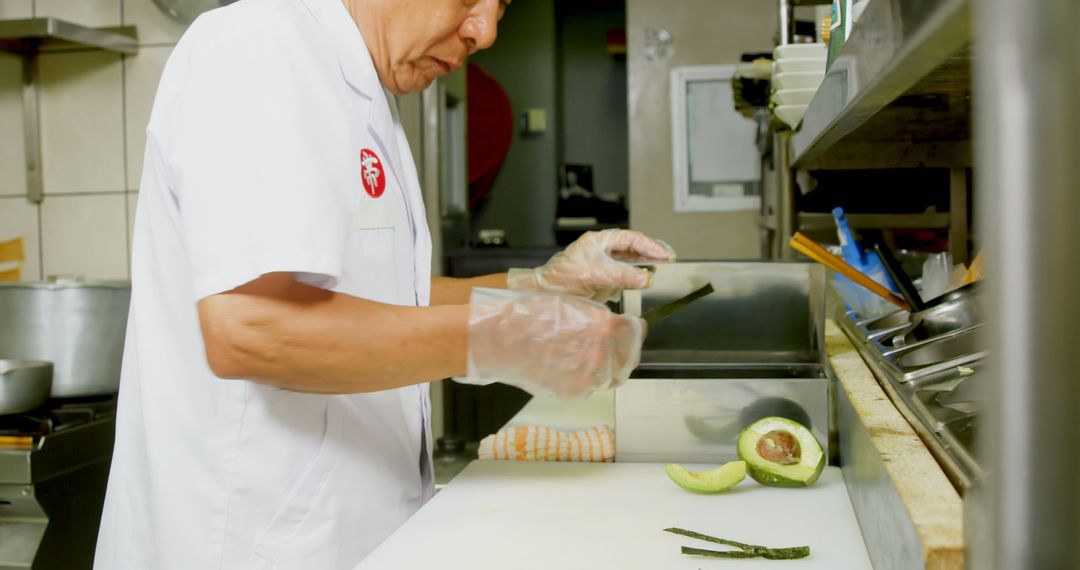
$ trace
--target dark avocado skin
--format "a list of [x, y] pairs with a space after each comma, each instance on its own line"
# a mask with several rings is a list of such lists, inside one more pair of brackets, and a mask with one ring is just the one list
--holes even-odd
[[761, 419], [768, 417], [782, 417], [796, 422], [804, 426], [809, 430], [813, 430], [810, 416], [799, 404], [789, 399], [777, 397], [767, 397], [756, 400], [741, 410], [739, 417], [739, 423], [742, 429]]

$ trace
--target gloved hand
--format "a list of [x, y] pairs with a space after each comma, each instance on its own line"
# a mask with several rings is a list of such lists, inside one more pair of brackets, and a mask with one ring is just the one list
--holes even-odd
[[557, 253], [543, 266], [532, 269], [510, 269], [506, 283], [509, 289], [523, 291], [540, 291], [566, 293], [604, 302], [617, 299], [622, 289], [636, 289], [649, 287], [651, 275], [646, 269], [624, 263], [619, 260], [673, 260], [676, 254], [670, 246], [636, 231], [612, 229], [599, 232], [587, 232], [561, 252]]
[[600, 303], [565, 295], [508, 291], [497, 289], [475, 288], [471, 296], [468, 329], [468, 359], [467, 376], [456, 380], [470, 384], [489, 384], [496, 381], [519, 387], [534, 395], [554, 395], [566, 399], [583, 398], [596, 389], [613, 388], [625, 382], [639, 361], [645, 323], [638, 317], [616, 314]]

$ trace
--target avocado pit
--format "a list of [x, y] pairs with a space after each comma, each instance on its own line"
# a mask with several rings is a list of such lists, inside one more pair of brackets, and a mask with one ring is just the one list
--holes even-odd
[[799, 463], [801, 456], [801, 447], [795, 435], [785, 430], [775, 429], [762, 436], [758, 443], [757, 448], [758, 455], [768, 461], [782, 465], [791, 465]]

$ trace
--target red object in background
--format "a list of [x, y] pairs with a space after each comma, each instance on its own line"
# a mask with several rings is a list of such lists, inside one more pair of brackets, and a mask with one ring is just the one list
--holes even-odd
[[627, 52], [627, 41], [626, 30], [623, 28], [608, 30], [606, 34], [606, 50], [609, 55], [620, 56], [625, 56]]
[[469, 204], [470, 212], [475, 213], [490, 194], [496, 177], [507, 155], [514, 134], [514, 119], [510, 100], [502, 86], [484, 70], [471, 63], [467, 67], [467, 90], [468, 106], [467, 129]]

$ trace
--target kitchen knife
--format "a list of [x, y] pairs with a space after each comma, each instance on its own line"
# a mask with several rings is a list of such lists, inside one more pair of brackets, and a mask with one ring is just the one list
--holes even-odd
[[714, 289], [711, 283], [707, 284], [692, 292], [671, 302], [654, 307], [645, 312], [641, 317], [651, 327], [656, 325], [695, 301], [714, 292]]

